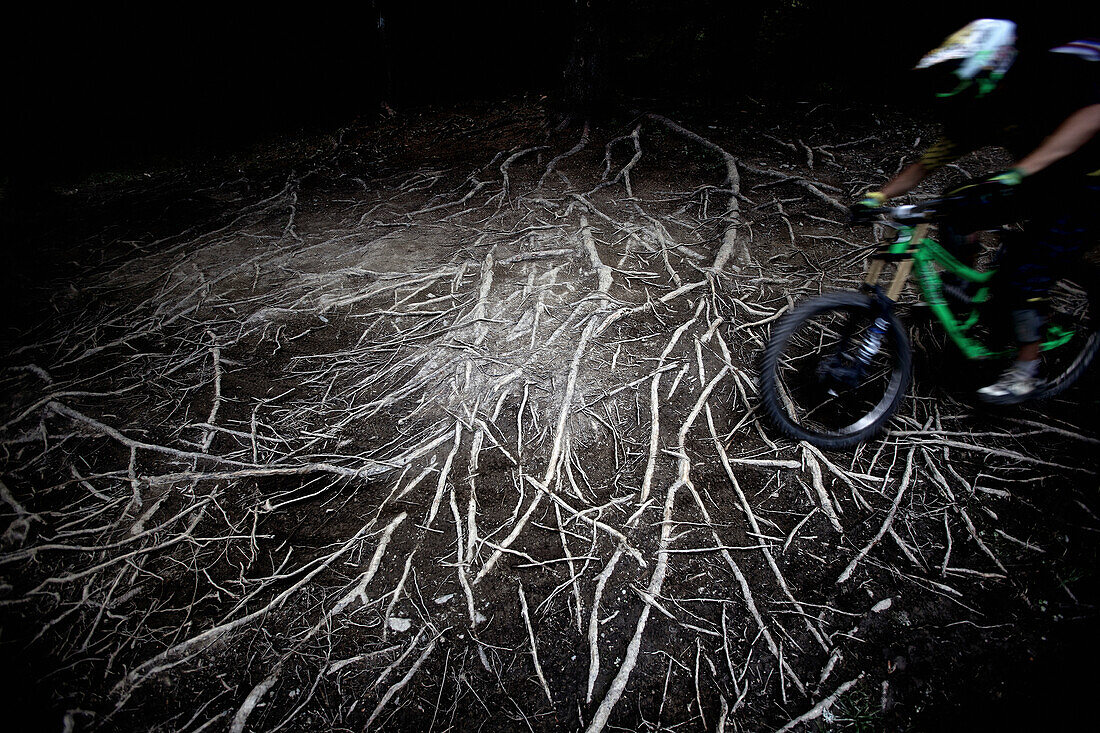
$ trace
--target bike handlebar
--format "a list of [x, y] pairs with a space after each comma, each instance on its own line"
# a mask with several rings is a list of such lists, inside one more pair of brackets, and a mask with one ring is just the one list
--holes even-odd
[[883, 208], [881, 219], [905, 224], [914, 223], [920, 223], [924, 221], [924, 217], [920, 216], [915, 205], [902, 205], [902, 206]]
[[891, 207], [884, 207], [875, 212], [880, 215], [880, 220], [908, 225], [931, 222], [943, 216], [939, 206], [940, 201], [936, 200], [920, 204]]
[[873, 210], [873, 216], [878, 220], [890, 223], [909, 225], [932, 222], [942, 219], [963, 216], [972, 216], [977, 209], [988, 204], [985, 200], [973, 201], [967, 193], [953, 193], [942, 197], [926, 201], [918, 204], [893, 207], [883, 207]]

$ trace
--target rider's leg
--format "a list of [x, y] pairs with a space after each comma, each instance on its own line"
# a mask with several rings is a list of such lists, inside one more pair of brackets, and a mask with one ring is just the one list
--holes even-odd
[[1028, 399], [1041, 384], [1039, 377], [1042, 328], [1045, 322], [1037, 308], [1016, 308], [1012, 312], [1018, 347], [1015, 361], [1001, 376], [996, 382], [978, 390], [978, 397], [984, 401], [996, 404], [1014, 404]]
[[1018, 348], [1015, 362], [997, 382], [978, 391], [979, 397], [986, 401], [1001, 404], [1011, 404], [1028, 399], [1041, 384], [1038, 378], [1041, 343], [1045, 321], [1042, 311], [1048, 292], [1062, 275], [1073, 265], [1090, 240], [1090, 232], [1100, 231], [1094, 206], [1100, 202], [1100, 186], [1087, 188], [1057, 215], [1042, 217], [1031, 226], [1040, 235], [1029, 241], [1018, 241], [1006, 250], [1002, 268], [1006, 278], [1004, 295], [1013, 300], [1013, 326]]

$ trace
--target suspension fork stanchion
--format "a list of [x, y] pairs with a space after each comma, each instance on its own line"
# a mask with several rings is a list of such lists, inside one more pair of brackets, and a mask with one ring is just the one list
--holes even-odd
[[891, 283], [889, 290], [891, 300], [896, 300], [912, 270], [912, 262], [911, 255], [922, 240], [929, 229], [929, 224], [920, 224], [899, 235], [899, 239], [889, 246], [887, 251], [879, 253], [878, 257], [873, 258], [869, 266], [863, 282], [865, 289], [874, 290], [882, 274], [886, 261], [898, 261], [898, 269]]
[[[909, 277], [913, 267], [913, 261], [911, 257], [900, 262], [886, 294], [887, 299], [891, 302], [896, 302]], [[927, 232], [929, 225], [921, 224], [914, 228], [906, 245], [910, 250], [919, 245]]]
[[865, 285], [872, 287], [876, 284], [882, 272], [884, 264], [884, 260], [880, 258], [877, 258], [872, 260], [864, 280]]
[[[929, 224], [921, 224], [902, 234], [890, 248], [889, 252], [873, 261], [868, 269], [863, 289], [870, 294], [878, 310], [874, 322], [860, 347], [862, 353], [865, 349], [866, 357], [860, 356], [859, 361], [865, 366], [878, 350], [881, 339], [885, 333], [888, 319], [913, 269], [914, 263], [914, 255], [928, 230]], [[888, 259], [897, 262], [897, 268], [885, 293], [877, 283]], [[845, 343], [851, 335], [850, 331], [845, 334]]]
[[899, 264], [894, 277], [886, 293], [887, 299], [892, 302], [896, 302], [910, 275], [913, 265], [912, 260], [905, 260]]

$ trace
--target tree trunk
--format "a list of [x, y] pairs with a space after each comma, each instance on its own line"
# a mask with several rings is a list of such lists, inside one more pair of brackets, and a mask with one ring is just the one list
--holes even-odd
[[605, 0], [572, 0], [573, 27], [570, 53], [564, 73], [563, 110], [566, 115], [586, 119], [606, 106], [608, 89], [606, 64], [607, 58], [606, 11]]

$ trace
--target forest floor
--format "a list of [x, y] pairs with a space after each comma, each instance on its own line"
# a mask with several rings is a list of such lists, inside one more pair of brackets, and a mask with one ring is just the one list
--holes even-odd
[[[1091, 376], [1056, 402], [998, 413], [976, 409], [969, 391], [983, 376], [914, 328], [918, 361], [910, 398], [885, 435], [850, 452], [825, 452], [783, 439], [758, 418], [754, 367], [772, 324], [798, 300], [858, 282], [873, 231], [845, 224], [846, 203], [894, 172], [935, 133], [930, 125], [889, 110], [749, 101], [725, 114], [649, 114], [596, 125], [554, 125], [539, 102], [513, 101], [416, 111], [201, 160], [104, 175], [56, 191], [52, 199], [8, 212], [10, 326], [3, 332], [0, 617], [7, 714], [30, 730], [268, 731], [285, 730], [880, 730], [1027, 729], [1089, 718], [1096, 663], [1100, 395]], [[914, 194], [915, 201], [989, 165], [989, 152], [938, 174]]]

